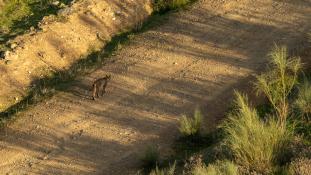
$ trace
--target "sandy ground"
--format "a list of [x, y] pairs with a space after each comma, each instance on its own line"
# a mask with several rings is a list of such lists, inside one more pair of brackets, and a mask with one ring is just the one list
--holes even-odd
[[[139, 158], [146, 146], [154, 143], [165, 153], [170, 154], [169, 146], [178, 135], [178, 120], [182, 114], [191, 114], [198, 105], [206, 115], [205, 120], [207, 127], [213, 128], [222, 117], [232, 98], [233, 89], [250, 90], [249, 80], [253, 79], [253, 75], [263, 70], [265, 66], [267, 55], [274, 43], [285, 44], [292, 48], [297, 48], [304, 44], [306, 31], [310, 30], [311, 22], [311, 0], [207, 0], [197, 2], [194, 6], [186, 10], [170, 15], [168, 20], [165, 24], [138, 35], [131, 41], [129, 45], [123, 48], [113, 57], [114, 63], [108, 64], [87, 76], [79, 78], [71, 84], [66, 91], [58, 92], [53, 98], [22, 113], [17, 121], [2, 132], [0, 138], [0, 174], [135, 174], [139, 165]], [[90, 98], [90, 87], [95, 78], [101, 77], [107, 74], [112, 74], [112, 79], [107, 89], [108, 93], [99, 100], [93, 102]]]

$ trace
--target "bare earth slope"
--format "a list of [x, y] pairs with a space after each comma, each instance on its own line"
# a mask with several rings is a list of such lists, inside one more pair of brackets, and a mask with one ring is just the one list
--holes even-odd
[[17, 103], [27, 95], [27, 91], [31, 86], [35, 85], [36, 80], [51, 75], [52, 72], [62, 71], [67, 69], [80, 59], [89, 54], [91, 50], [101, 47], [107, 43], [116, 34], [133, 27], [133, 25], [147, 17], [152, 12], [150, 0], [92, 0], [83, 0], [75, 3], [69, 8], [62, 9], [59, 16], [46, 18], [40, 24], [41, 31], [37, 32], [30, 32], [29, 34], [20, 36], [12, 41], [16, 46], [13, 51], [5, 53], [5, 60], [0, 60], [0, 112]]
[[[212, 128], [222, 116], [232, 97], [233, 88], [244, 89], [252, 75], [262, 70], [266, 61], [266, 56], [274, 42], [287, 45], [292, 48], [298, 46], [305, 32], [310, 29], [311, 13], [311, 0], [304, 0], [206, 0], [200, 1], [188, 10], [171, 15], [167, 23], [135, 37], [129, 46], [125, 47], [113, 58], [115, 62], [107, 65], [87, 76], [80, 78], [70, 85], [67, 91], [58, 93], [51, 99], [23, 113], [17, 121], [0, 134], [0, 174], [126, 174], [134, 174], [138, 164], [139, 155], [148, 144], [158, 144], [165, 154], [169, 152], [169, 146], [178, 135], [176, 125], [181, 114], [190, 114], [198, 104], [207, 114], [208, 126]], [[112, 75], [112, 80], [108, 87], [108, 93], [101, 99], [97, 101], [90, 100], [89, 86], [95, 78], [103, 76], [108, 73]]]

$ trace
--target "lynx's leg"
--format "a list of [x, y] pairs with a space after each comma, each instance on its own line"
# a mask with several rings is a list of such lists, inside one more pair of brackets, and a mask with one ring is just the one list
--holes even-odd
[[96, 84], [94, 84], [93, 87], [93, 92], [92, 97], [93, 95], [93, 99], [94, 101], [97, 96], [98, 95], [97, 88]]
[[102, 96], [103, 96], [105, 92], [106, 94], [106, 87], [108, 83], [108, 80], [106, 80], [103, 86], [102, 91]]

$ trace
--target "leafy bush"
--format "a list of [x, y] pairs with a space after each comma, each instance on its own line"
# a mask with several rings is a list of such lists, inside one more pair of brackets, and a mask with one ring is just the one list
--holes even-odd
[[148, 146], [142, 158], [141, 157], [142, 164], [143, 162], [143, 167], [146, 169], [150, 169], [156, 167], [157, 163], [159, 162], [159, 158], [160, 156], [158, 151], [156, 147], [152, 146]]
[[202, 115], [199, 109], [195, 110], [193, 118], [189, 118], [186, 116], [182, 116], [181, 120], [180, 121], [180, 125], [179, 130], [184, 137], [193, 136], [198, 136], [200, 134], [200, 130], [202, 121]]
[[19, 21], [25, 17], [31, 15], [31, 9], [30, 4], [33, 3], [33, 0], [13, 0], [6, 2], [6, 3], [0, 13], [0, 25], [2, 30], [8, 31], [14, 23], [14, 22]]
[[175, 173], [176, 163], [175, 163], [167, 169], [162, 169], [162, 170], [158, 168], [158, 166], [154, 169], [156, 170], [151, 171], [150, 175], [174, 175]]
[[268, 72], [257, 77], [257, 81], [256, 86], [258, 92], [264, 93], [275, 110], [278, 117], [278, 123], [285, 127], [286, 119], [289, 113], [288, 100], [288, 96], [293, 88], [297, 83], [297, 76], [302, 66], [300, 58], [288, 58], [287, 47], [281, 47], [275, 46], [274, 50], [270, 54], [271, 58], [271, 62]]
[[[0, 41], [7, 41], [10, 37], [14, 37], [15, 35], [20, 34], [24, 32], [33, 26], [35, 27], [41, 20], [44, 16], [52, 14], [56, 14], [59, 9], [65, 7], [65, 4], [69, 4], [72, 0], [57, 0], [59, 1], [53, 0], [6, 0], [1, 8], [0, 13]], [[57, 3], [52, 4], [56, 1]]]
[[251, 171], [255, 171], [263, 174], [273, 172], [273, 165], [278, 157], [279, 153], [284, 149], [286, 143], [288, 143], [291, 133], [284, 128], [279, 126], [277, 122], [273, 119], [270, 119], [266, 122], [261, 121], [258, 114], [256, 110], [250, 107], [247, 97], [236, 92], [236, 104], [238, 108], [236, 111], [232, 112], [222, 126], [226, 134], [225, 138], [225, 142], [228, 148], [232, 153], [237, 163], [242, 166]]
[[205, 165], [199, 165], [193, 169], [192, 175], [238, 175], [238, 167], [230, 161], [226, 161], [228, 160], [224, 161], [219, 161], [214, 164], [211, 164], [207, 166]]

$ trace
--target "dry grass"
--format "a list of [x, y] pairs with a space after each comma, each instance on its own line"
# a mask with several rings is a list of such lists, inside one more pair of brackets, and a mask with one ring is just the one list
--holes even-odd
[[192, 175], [237, 175], [239, 174], [238, 169], [238, 168], [235, 164], [230, 161], [219, 161], [213, 164], [207, 165], [209, 166], [203, 165], [199, 165], [193, 169]]
[[294, 104], [297, 109], [298, 109], [300, 114], [303, 116], [309, 116], [311, 113], [311, 84], [309, 80], [305, 79], [303, 83], [298, 86], [298, 94], [297, 99], [296, 99]]
[[151, 171], [150, 175], [173, 175], [175, 174], [176, 164], [175, 162], [173, 165], [166, 169], [160, 169], [157, 167], [153, 170]]
[[199, 109], [195, 110], [193, 118], [190, 118], [186, 116], [182, 116], [181, 120], [180, 121], [180, 125], [179, 130], [184, 137], [194, 136], [198, 136], [200, 133], [201, 126], [202, 120], [202, 115]]
[[273, 166], [279, 154], [282, 150], [289, 140], [291, 133], [286, 128], [280, 127], [276, 121], [272, 117], [266, 122], [261, 121], [258, 114], [256, 110], [250, 107], [247, 97], [236, 92], [236, 104], [238, 108], [235, 112], [231, 113], [227, 119], [222, 126], [226, 134], [225, 138], [225, 142], [229, 150], [233, 153], [236, 163], [246, 168], [247, 170], [254, 171], [265, 174], [273, 172]]

